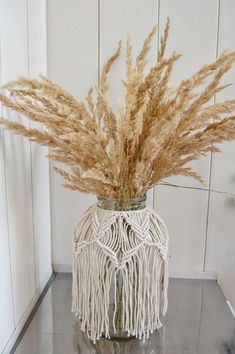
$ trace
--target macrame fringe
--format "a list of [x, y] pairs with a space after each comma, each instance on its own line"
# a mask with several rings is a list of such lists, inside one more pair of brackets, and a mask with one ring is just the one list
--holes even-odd
[[[76, 313], [81, 321], [81, 330], [86, 331], [90, 339], [94, 342], [104, 336], [110, 339], [110, 327], [116, 333], [115, 317], [120, 309], [117, 294], [117, 279], [122, 279], [121, 294], [121, 326], [128, 336], [134, 336], [145, 339], [156, 329], [162, 326], [160, 316], [167, 313], [168, 264], [168, 235], [165, 225], [158, 215], [148, 207], [138, 211], [117, 211], [103, 210], [94, 204], [84, 215], [74, 232], [73, 255], [73, 268], [72, 311]], [[114, 286], [114, 311], [110, 320], [110, 298], [113, 284]]]

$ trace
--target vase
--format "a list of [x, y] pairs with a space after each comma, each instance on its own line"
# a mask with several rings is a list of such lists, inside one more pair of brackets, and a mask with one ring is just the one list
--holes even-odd
[[157, 213], [146, 204], [146, 196], [124, 200], [98, 197], [98, 202], [87, 210], [74, 230], [73, 247], [73, 269], [72, 310], [81, 323], [81, 330], [86, 332], [89, 338], [94, 342], [102, 337], [111, 338], [119, 337], [123, 338], [133, 336], [145, 340], [156, 329], [161, 327], [161, 316], [166, 314], [167, 308], [168, 268], [168, 233], [164, 223]]

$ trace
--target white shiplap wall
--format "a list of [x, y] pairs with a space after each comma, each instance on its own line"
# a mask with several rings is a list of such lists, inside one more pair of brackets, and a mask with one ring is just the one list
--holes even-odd
[[[59, 2], [55, 0], [50, 0], [48, 3], [48, 60], [49, 78], [53, 79], [58, 83], [64, 86], [64, 88], [71, 91], [75, 97], [80, 98], [85, 96], [90, 85], [97, 84], [98, 76], [98, 11], [97, 2], [92, 0], [83, 1], [71, 0], [60, 0]], [[58, 265], [71, 266], [71, 256], [72, 234], [75, 225], [78, 221], [83, 213], [96, 199], [91, 196], [86, 196], [72, 191], [66, 190], [62, 187], [63, 179], [51, 170], [51, 198], [52, 238], [52, 250], [54, 263]]]
[[[23, 326], [40, 293], [51, 275], [50, 208], [49, 177], [49, 162], [43, 157], [46, 151], [7, 131], [1, 132], [0, 161], [0, 209], [1, 213], [0, 232], [1, 245], [0, 250], [0, 274], [1, 278], [0, 293], [0, 352], [9, 353], [11, 347]], [[0, 5], [1, 63], [1, 85], [22, 75], [29, 76], [34, 76], [47, 71], [46, 44], [46, 2], [42, 0], [1, 0]], [[29, 125], [26, 119], [6, 109], [2, 109], [3, 116]]]
[[[230, 300], [235, 309], [235, 200], [228, 196], [224, 198], [224, 195], [214, 193], [210, 193], [208, 227], [206, 247], [207, 251], [205, 257], [205, 269], [208, 270], [216, 269], [218, 272], [218, 281], [224, 292], [226, 298]], [[223, 144], [221, 154], [213, 155], [212, 161], [211, 180], [211, 189], [235, 194], [235, 142]], [[235, 2], [232, 0], [221, 0], [219, 16], [218, 45], [218, 53], [220, 53], [228, 48], [235, 51], [234, 32], [235, 34], [235, 23], [234, 19], [235, 13]], [[235, 66], [226, 77], [225, 82], [231, 82], [233, 85], [216, 96], [216, 103], [228, 99], [234, 99], [235, 93]]]
[[[130, 33], [136, 51], [140, 48], [141, 43], [154, 24], [158, 24], [161, 35], [167, 16], [171, 18], [171, 30], [168, 51], [176, 50], [184, 55], [176, 65], [172, 83], [175, 84], [189, 76], [204, 64], [214, 60], [224, 48], [234, 49], [233, 41], [235, 8], [233, 0], [128, 0], [84, 0], [48, 0], [48, 73], [50, 78], [63, 85], [77, 97], [82, 98], [92, 84], [97, 83], [99, 68], [113, 51], [119, 39], [124, 39]], [[235, 258], [234, 254], [235, 246], [235, 207], [226, 197], [212, 192], [211, 189], [235, 192], [234, 143], [223, 145], [223, 153], [217, 157], [210, 155], [192, 164], [206, 180], [206, 186], [203, 191], [197, 188], [203, 188], [195, 181], [180, 177], [173, 178], [169, 182], [179, 184], [183, 188], [163, 187], [157, 188], [150, 202], [164, 219], [170, 232], [170, 270], [175, 275], [203, 276], [206, 272], [219, 273], [219, 280], [227, 296], [235, 307]], [[51, 189], [53, 244], [53, 262], [58, 270], [71, 269], [71, 242], [73, 227], [79, 220], [82, 213], [95, 198], [64, 190], [61, 186], [62, 180], [51, 171]], [[120, 99], [120, 78], [123, 74], [122, 58], [112, 72], [111, 93], [110, 97], [113, 102]], [[226, 96], [216, 98], [216, 100], [234, 96], [234, 89], [227, 91]], [[154, 49], [150, 54], [150, 64], [154, 59]], [[230, 73], [228, 79], [234, 82], [234, 75]], [[158, 44], [157, 39], [154, 48], [155, 50]]]

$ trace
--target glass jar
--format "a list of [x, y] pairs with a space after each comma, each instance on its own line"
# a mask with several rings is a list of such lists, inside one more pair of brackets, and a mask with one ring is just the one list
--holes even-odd
[[132, 211], [144, 209], [146, 206], [146, 195], [145, 195], [141, 197], [132, 198], [128, 199], [116, 199], [98, 196], [97, 198], [98, 200], [97, 204], [99, 208], [106, 210], [117, 211]]

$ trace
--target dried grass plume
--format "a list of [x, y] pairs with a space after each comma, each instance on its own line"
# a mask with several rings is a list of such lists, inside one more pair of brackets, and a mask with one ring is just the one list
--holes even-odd
[[215, 104], [209, 104], [214, 95], [229, 85], [221, 85], [221, 79], [230, 68], [235, 60], [235, 52], [224, 52], [212, 63], [204, 66], [190, 78], [182, 81], [178, 87], [172, 88], [169, 83], [174, 64], [181, 56], [173, 52], [168, 58], [165, 53], [169, 30], [169, 20], [162, 37], [154, 66], [145, 74], [147, 58], [157, 28], [152, 30], [146, 39], [140, 52], [134, 62], [132, 55], [132, 45], [128, 39], [126, 47], [126, 77], [123, 83], [124, 93], [124, 106], [121, 112], [115, 113], [109, 103], [107, 95], [109, 89], [108, 76], [112, 66], [120, 55], [121, 43], [119, 43], [117, 50], [103, 67], [98, 88], [90, 89], [84, 101], [80, 102], [62, 88], [45, 77], [33, 80], [21, 78], [6, 85], [0, 94], [0, 102], [5, 106], [40, 124], [40, 129], [33, 129], [1, 117], [0, 123], [14, 132], [42, 145], [50, 147], [49, 159], [69, 166], [69, 172], [56, 166], [55, 169], [66, 181], [65, 187], [82, 192], [123, 199], [144, 195], [146, 191], [168, 177], [175, 175], [191, 176], [202, 182], [201, 177], [189, 167], [188, 163], [210, 152], [218, 152], [218, 144], [235, 138], [235, 99]]

